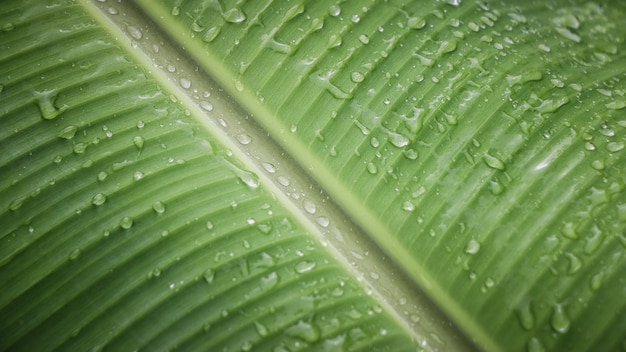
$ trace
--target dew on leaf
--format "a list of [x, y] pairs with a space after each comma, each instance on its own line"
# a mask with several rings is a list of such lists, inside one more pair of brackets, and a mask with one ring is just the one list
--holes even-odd
[[211, 284], [214, 282], [215, 276], [215, 272], [210, 268], [208, 269], [206, 269], [203, 273], [203, 277], [205, 281], [209, 284]]
[[550, 324], [555, 331], [562, 334], [566, 333], [569, 329], [571, 324], [569, 319], [562, 305], [557, 303], [553, 308], [553, 312], [550, 320]]
[[105, 203], [107, 199], [107, 196], [101, 193], [96, 193], [92, 198], [92, 204], [98, 206], [99, 206]]
[[240, 9], [236, 7], [226, 11], [223, 15], [223, 17], [226, 22], [235, 23], [240, 23], [245, 21], [246, 20], [246, 16], [244, 12]]
[[305, 260], [298, 262], [295, 266], [295, 271], [300, 274], [302, 274], [310, 271], [315, 268], [316, 264], [315, 262]]
[[480, 242], [476, 241], [475, 239], [471, 239], [466, 245], [464, 252], [471, 255], [478, 253], [480, 249]]
[[257, 321], [254, 322], [255, 328], [255, 329], [259, 335], [259, 336], [264, 337], [268, 335], [269, 331], [266, 326], [261, 323]]
[[80, 142], [75, 144], [74, 143], [73, 152], [76, 154], [83, 154], [86, 150], [88, 146], [88, 144], [86, 143]]
[[9, 207], [8, 205], [9, 210], [14, 211], [18, 210], [23, 204], [26, 199], [25, 195], [21, 197], [16, 198], [10, 202]]
[[530, 352], [546, 352], [545, 347], [544, 347], [539, 339], [535, 337], [532, 337], [529, 341], [527, 347], [527, 351]]
[[152, 206], [153, 210], [158, 214], [164, 214], [166, 209], [164, 204], [160, 201], [156, 201]]
[[503, 171], [505, 170], [506, 166], [504, 162], [498, 158], [487, 153], [486, 152], [483, 156], [484, 161], [490, 168], [498, 170]]
[[520, 308], [515, 311], [518, 318], [519, 322], [523, 329], [528, 331], [535, 327], [535, 316], [532, 310], [532, 305], [529, 301], [529, 303]]
[[301, 320], [295, 324], [285, 330], [288, 335], [302, 340], [308, 343], [313, 343], [319, 340], [320, 334], [319, 328], [311, 323]]
[[74, 125], [70, 125], [62, 129], [58, 134], [57, 132], [57, 137], [69, 140], [74, 138], [74, 137], [78, 130], [78, 126]]
[[130, 229], [133, 225], [134, 221], [132, 217], [126, 216], [120, 220], [120, 224], [119, 222], [121, 228], [126, 230]]

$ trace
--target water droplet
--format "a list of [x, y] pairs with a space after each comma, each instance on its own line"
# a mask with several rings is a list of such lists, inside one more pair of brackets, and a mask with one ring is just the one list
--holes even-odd
[[166, 209], [164, 204], [160, 201], [158, 201], [154, 203], [152, 207], [154, 211], [158, 214], [162, 214], [164, 213]]
[[365, 77], [364, 76], [363, 74], [357, 71], [355, 71], [351, 73], [351, 80], [355, 83], [359, 83], [363, 82]]
[[74, 137], [78, 130], [78, 126], [74, 125], [71, 125], [66, 127], [58, 133], [57, 132], [57, 137], [69, 140], [73, 138], [75, 138]]
[[104, 171], [102, 171], [98, 174], [97, 179], [97, 180], [101, 182], [105, 180], [108, 176], [108, 173]]
[[561, 35], [565, 38], [566, 38], [577, 43], [581, 42], [581, 37], [568, 28], [562, 27], [558, 27], [554, 29]]
[[565, 237], [573, 240], [578, 239], [577, 227], [577, 223], [567, 222], [561, 227], [561, 232]]
[[562, 305], [560, 304], [556, 304], [553, 309], [553, 313], [551, 318], [550, 323], [553, 329], [557, 332], [563, 334], [568, 331], [570, 326], [570, 322]]
[[337, 5], [332, 5], [328, 8], [328, 12], [330, 16], [335, 17], [339, 16], [341, 13], [341, 8]]
[[199, 104], [200, 107], [204, 110], [209, 112], [213, 111], [213, 107], [214, 108], [212, 104], [208, 102], [204, 101], [200, 101]]
[[267, 224], [263, 223], [264, 224], [258, 224], [257, 227], [261, 233], [266, 234], [266, 235], [270, 233], [272, 229], [272, 225], [271, 224]]
[[14, 29], [15, 28], [15, 24], [11, 22], [6, 22], [8, 23], [3, 24], [1, 28], [2, 28], [3, 31], [8, 32]]
[[141, 171], [137, 171], [133, 174], [133, 178], [136, 182], [137, 181], [141, 180], [144, 176], [144, 173]]
[[71, 260], [75, 260], [80, 256], [81, 252], [82, 251], [78, 248], [72, 250], [68, 256], [68, 259]]
[[413, 202], [409, 201], [405, 201], [402, 206], [403, 211], [412, 212], [415, 210], [415, 206]]
[[320, 217], [317, 217], [316, 221], [320, 226], [325, 228], [328, 227], [329, 223], [329, 219], [328, 218], [323, 216], [318, 216]]
[[592, 160], [591, 167], [596, 170], [601, 171], [605, 169], [605, 163], [603, 160], [597, 159], [593, 161]]
[[208, 269], [206, 269], [203, 273], [203, 277], [205, 281], [209, 284], [211, 284], [214, 282], [215, 276], [215, 272], [210, 268]]
[[535, 316], [532, 310], [532, 304], [529, 302], [528, 304], [516, 310], [516, 313], [518, 317], [520, 324], [524, 329], [528, 331], [535, 327]]
[[181, 78], [179, 81], [180, 86], [185, 89], [189, 89], [191, 86], [191, 82], [190, 80], [185, 78]]
[[214, 228], [214, 224], [210, 221], [207, 221], [206, 223], [206, 227], [208, 230], [212, 230]]
[[367, 171], [371, 174], [376, 174], [378, 173], [378, 169], [376, 165], [373, 163], [371, 162], [367, 164]]
[[9, 210], [14, 211], [18, 210], [23, 204], [26, 198], [27, 197], [23, 196], [15, 199], [9, 204]]
[[582, 266], [582, 262], [580, 258], [573, 254], [568, 252], [569, 253], [565, 253], [569, 260], [569, 268], [568, 272], [569, 274], [573, 274], [580, 270]]
[[276, 272], [272, 272], [260, 278], [261, 289], [265, 291], [273, 288], [278, 284], [279, 278], [277, 273]]
[[131, 37], [135, 39], [136, 40], [141, 40], [143, 36], [143, 34], [141, 30], [136, 27], [132, 26], [128, 25], [130, 26], [127, 26], [127, 30]]
[[86, 143], [80, 142], [75, 144], [74, 143], [73, 152], [76, 154], [83, 154], [86, 150], [88, 146], [88, 144]]
[[407, 21], [407, 26], [412, 29], [419, 29], [423, 28], [426, 24], [426, 22], [424, 18], [420, 17], [409, 17]]
[[60, 108], [56, 108], [55, 103], [57, 98], [56, 91], [52, 90], [48, 90], [39, 92], [38, 91], [34, 92], [35, 102], [38, 106], [40, 111], [41, 117], [46, 120], [50, 120], [55, 118], [65, 111], [66, 107]]
[[105, 195], [101, 193], [98, 193], [94, 195], [92, 199], [92, 204], [98, 206], [99, 206], [105, 203], [107, 199], [106, 195]]
[[133, 136], [133, 143], [138, 150], [141, 151], [143, 150], [144, 144], [145, 142], [143, 137], [139, 136], [135, 136], [134, 138]]
[[130, 229], [133, 225], [133, 221], [134, 222], [132, 218], [128, 216], [121, 218], [120, 224], [119, 222], [121, 228], [126, 230]]
[[535, 337], [533, 337], [529, 340], [528, 344], [527, 349], [528, 352], [544, 352], [546, 351], [539, 339]]
[[389, 140], [391, 144], [398, 148], [402, 148], [408, 145], [410, 141], [407, 137], [399, 133], [388, 131]]
[[256, 330], [259, 335], [259, 336], [263, 337], [267, 336], [269, 332], [266, 326], [257, 321], [254, 322], [255, 328]]
[[497, 170], [504, 171], [506, 167], [505, 163], [501, 160], [496, 157], [491, 155], [487, 153], [486, 152], [483, 156], [483, 158], [484, 162], [490, 167]]
[[471, 239], [467, 244], [464, 251], [468, 254], [473, 255], [479, 252], [480, 248], [480, 243], [474, 239]]
[[316, 264], [315, 262], [304, 260], [306, 261], [301, 261], [296, 264], [295, 267], [295, 271], [300, 274], [302, 274], [310, 271], [315, 268]]
[[406, 158], [412, 160], [416, 160], [418, 157], [418, 153], [413, 149], [406, 149], [408, 150], [404, 150], [403, 153]]
[[603, 272], [599, 272], [592, 277], [590, 283], [590, 288], [595, 291], [596, 291], [600, 288], [604, 274]]
[[249, 341], [244, 341], [241, 346], [241, 351], [246, 352], [251, 351], [253, 346], [253, 344]]
[[219, 34], [221, 30], [221, 28], [219, 27], [214, 27], [211, 27], [203, 34], [202, 39], [203, 41], [208, 43], [213, 41]]
[[285, 330], [286, 333], [291, 336], [302, 340], [308, 343], [312, 343], [316, 342], [319, 338], [320, 334], [319, 330], [316, 326], [311, 323], [300, 320], [297, 324], [293, 325]]
[[607, 143], [607, 150], [612, 153], [620, 151], [624, 149], [624, 143], [620, 141], [621, 142], [611, 142]]
[[244, 145], [248, 145], [251, 141], [251, 137], [248, 135], [244, 133], [236, 136], [236, 138], [240, 144]]
[[626, 100], [615, 100], [604, 105], [606, 106], [606, 107], [613, 110], [620, 110], [626, 108]]
[[260, 181], [259, 177], [255, 173], [243, 170], [239, 170], [237, 173], [240, 180], [244, 182], [247, 186], [253, 189], [257, 189], [260, 185]]
[[235, 23], [240, 23], [246, 20], [246, 16], [244, 12], [240, 9], [236, 7], [226, 11], [223, 15], [223, 17], [226, 22]]
[[494, 179], [489, 182], [488, 188], [490, 192], [494, 195], [498, 195], [502, 194], [505, 190], [504, 186], [498, 179]]

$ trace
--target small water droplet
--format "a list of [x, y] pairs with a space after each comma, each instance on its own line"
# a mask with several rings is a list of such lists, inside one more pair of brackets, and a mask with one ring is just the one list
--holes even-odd
[[82, 251], [78, 248], [72, 250], [68, 256], [68, 259], [71, 260], [75, 260], [80, 256], [81, 252]]
[[403, 211], [412, 212], [415, 210], [415, 205], [413, 202], [409, 201], [405, 201], [402, 206]]
[[479, 252], [480, 248], [480, 242], [476, 241], [475, 239], [471, 239], [467, 244], [464, 251], [468, 254], [473, 255]]
[[131, 37], [135, 39], [136, 40], [141, 40], [143, 36], [143, 34], [141, 30], [139, 28], [132, 26], [128, 25], [130, 26], [127, 26], [127, 30]]
[[171, 11], [170, 14], [173, 16], [178, 16], [180, 13], [180, 7], [178, 6], [174, 6]]
[[301, 320], [294, 325], [293, 325], [285, 330], [286, 333], [291, 336], [302, 340], [308, 343], [312, 343], [316, 342], [319, 338], [320, 334], [319, 329], [314, 325], [312, 323]]
[[363, 74], [357, 71], [355, 71], [351, 73], [351, 78], [352, 82], [356, 83], [360, 83], [364, 81], [364, 77], [365, 78]]
[[119, 223], [121, 228], [127, 230], [131, 228], [132, 227], [134, 222], [132, 217], [126, 216], [121, 219], [120, 223]]
[[189, 79], [185, 78], [181, 78], [179, 81], [180, 86], [185, 89], [189, 89], [191, 86], [191, 81]]
[[78, 126], [74, 125], [70, 125], [61, 130], [58, 134], [57, 132], [57, 137], [69, 140], [74, 138], [74, 137], [78, 130]]
[[107, 199], [106, 195], [105, 195], [101, 193], [98, 193], [94, 195], [92, 199], [92, 204], [98, 206], [99, 206], [105, 203]]
[[248, 145], [251, 141], [251, 137], [247, 134], [243, 133], [236, 136], [236, 138], [240, 144], [244, 145]]
[[604, 274], [603, 272], [599, 272], [592, 277], [590, 283], [590, 288], [594, 291], [598, 291], [596, 290], [600, 289], [602, 281]]
[[39, 92], [38, 91], [34, 92], [35, 102], [38, 106], [40, 111], [41, 117], [46, 120], [51, 120], [55, 118], [65, 111], [65, 107], [61, 108], [57, 108], [55, 104], [57, 98], [56, 91], [52, 90], [48, 90]]
[[213, 105], [211, 103], [204, 101], [200, 101], [199, 104], [200, 107], [204, 110], [209, 112], [213, 111]]
[[271, 224], [261, 223], [263, 224], [258, 224], [257, 227], [261, 233], [266, 234], [266, 235], [270, 233], [272, 229], [272, 225]]
[[302, 274], [310, 271], [315, 268], [316, 264], [315, 262], [304, 260], [306, 261], [301, 261], [296, 264], [295, 267], [295, 271], [300, 274]]
[[23, 204], [26, 198], [25, 196], [21, 196], [23, 197], [19, 197], [10, 202], [9, 207], [8, 205], [9, 210], [14, 211], [18, 210]]
[[520, 324], [524, 329], [528, 331], [535, 327], [535, 316], [532, 310], [532, 304], [529, 302], [528, 304], [516, 310], [516, 313], [518, 317]]
[[320, 226], [325, 228], [328, 227], [329, 223], [329, 219], [328, 218], [323, 216], [320, 216], [316, 218], [316, 221]]
[[582, 262], [580, 258], [579, 258], [575, 255], [571, 253], [568, 252], [564, 254], [568, 257], [569, 261], [569, 268], [568, 272], [569, 274], [573, 274], [579, 271], [582, 266]]
[[269, 332], [266, 326], [257, 321], [254, 322], [255, 328], [256, 330], [259, 335], [259, 336], [263, 337], [267, 336]]
[[560, 304], [556, 304], [553, 309], [553, 313], [550, 322], [550, 324], [555, 331], [562, 334], [566, 333], [569, 329], [570, 325], [570, 321], [562, 305]]
[[612, 153], [620, 151], [624, 149], [624, 143], [620, 141], [621, 142], [611, 142], [607, 143], [607, 150]]
[[164, 203], [160, 202], [162, 201], [158, 201], [154, 203], [152, 207], [154, 211], [158, 214], [162, 214], [164, 213], [166, 209]]
[[412, 160], [416, 160], [418, 157], [418, 152], [413, 149], [408, 149], [403, 151], [404, 156], [408, 159]]
[[402, 148], [406, 146], [410, 143], [409, 139], [405, 136], [399, 133], [388, 131], [389, 140], [391, 144], [398, 148]]
[[141, 171], [136, 171], [133, 175], [133, 180], [138, 181], [142, 179], [143, 179], [144, 175], [145, 174]]
[[597, 159], [593, 161], [592, 160], [591, 167], [596, 170], [601, 171], [605, 169], [605, 163], [603, 160]]
[[529, 340], [528, 344], [527, 349], [528, 352], [544, 352], [546, 351], [544, 347], [538, 338], [534, 337], [533, 337]]
[[276, 272], [272, 272], [260, 278], [261, 289], [265, 291], [273, 288], [278, 284], [279, 278], [278, 274]]
[[368, 172], [373, 175], [378, 173], [378, 169], [377, 166], [373, 163], [371, 162], [367, 164], [367, 168], [366, 166]]
[[210, 221], [207, 221], [206, 223], [206, 227], [208, 230], [212, 230], [214, 228], [214, 224]]
[[145, 142], [143, 137], [139, 136], [135, 136], [134, 138], [133, 136], [133, 143], [138, 150], [141, 151], [143, 150], [144, 144]]
[[235, 23], [240, 23], [246, 20], [246, 16], [244, 12], [240, 9], [238, 7], [234, 7], [223, 14], [223, 17], [226, 22]]
[[504, 162], [498, 158], [487, 153], [486, 152], [483, 156], [483, 158], [484, 162], [491, 168], [498, 170], [503, 171], [505, 170], [506, 166]]
[[101, 182], [105, 180], [108, 176], [108, 173], [104, 171], [102, 171], [98, 174], [97, 179], [97, 180]]
[[203, 277], [205, 281], [209, 284], [211, 284], [214, 282], [215, 276], [215, 272], [210, 268], [208, 269], [206, 269], [203, 273]]
[[74, 143], [73, 152], [76, 154], [83, 154], [86, 150], [88, 146], [88, 144], [86, 143], [80, 142], [75, 144]]
[[426, 22], [424, 18], [420, 17], [409, 17], [407, 21], [407, 26], [412, 29], [419, 29], [423, 28], [426, 24]]
[[565, 237], [573, 240], [578, 239], [577, 226], [577, 224], [572, 222], [567, 222], [561, 227], [561, 232]]
[[332, 5], [328, 8], [328, 12], [330, 16], [335, 17], [339, 16], [341, 13], [341, 8], [337, 5]]
[[260, 185], [260, 178], [255, 173], [243, 170], [239, 170], [238, 172], [238, 176], [240, 180], [244, 182], [247, 186], [253, 189], [257, 189]]

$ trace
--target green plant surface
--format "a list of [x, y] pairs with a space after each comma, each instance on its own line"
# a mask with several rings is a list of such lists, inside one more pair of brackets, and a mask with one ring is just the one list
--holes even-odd
[[[0, 9], [0, 193], [4, 206], [0, 212], [0, 350], [378, 350], [472, 350], [455, 325], [482, 351], [626, 351], [626, 130], [625, 4], [619, 1], [381, 1], [228, 1], [142, 0], [134, 1], [2, 1]], [[451, 318], [443, 317], [422, 292]]]

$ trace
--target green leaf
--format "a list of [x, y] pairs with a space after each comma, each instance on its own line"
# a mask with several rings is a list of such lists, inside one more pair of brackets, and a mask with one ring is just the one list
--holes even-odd
[[472, 350], [464, 335], [485, 350], [626, 350], [626, 163], [625, 156], [626, 58], [624, 52], [626, 8], [622, 2], [550, 1], [376, 1], [360, 2], [139, 0], [136, 4], [105, 1], [6, 1], [0, 4], [0, 190], [2, 202], [0, 240], [0, 350], [303, 350]]

